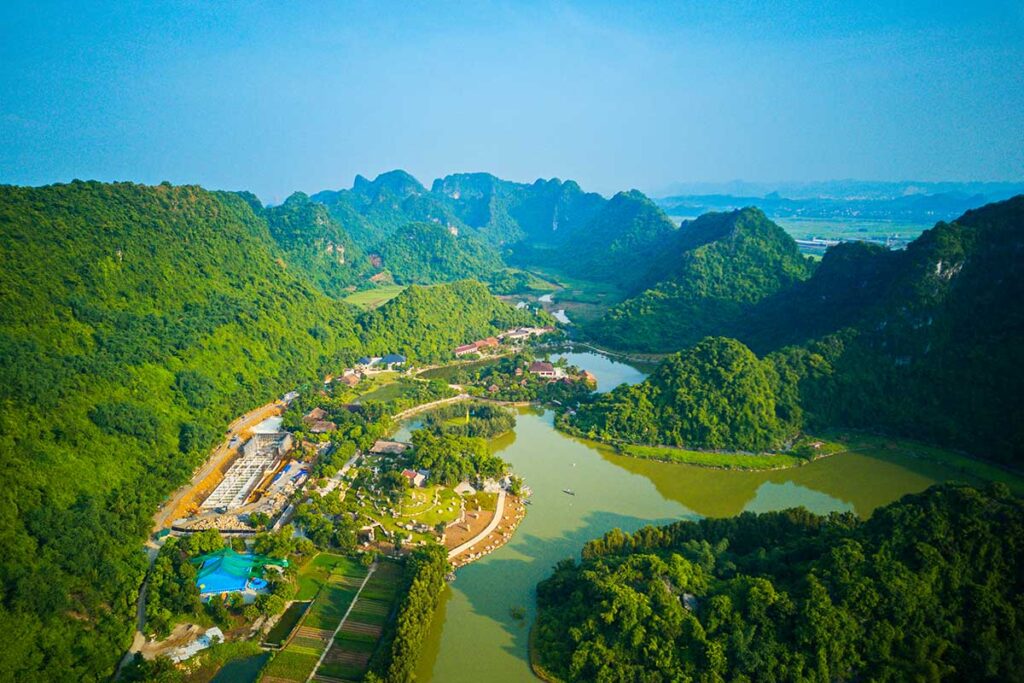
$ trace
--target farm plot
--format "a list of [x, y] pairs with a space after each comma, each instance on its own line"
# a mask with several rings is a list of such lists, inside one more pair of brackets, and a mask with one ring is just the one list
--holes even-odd
[[392, 617], [402, 574], [401, 565], [390, 561], [381, 561], [375, 572], [367, 582], [338, 633], [316, 673], [318, 677], [351, 681], [361, 681], [365, 675], [374, 652]]
[[286, 681], [305, 681], [314, 670], [321, 655], [331, 643], [332, 636], [353, 600], [368, 570], [350, 558], [323, 553], [315, 557], [300, 570], [299, 581], [299, 595], [308, 592], [314, 587], [319, 587], [315, 599], [305, 612], [294, 634], [282, 651], [276, 653], [265, 671], [262, 679], [263, 683], [282, 683]]

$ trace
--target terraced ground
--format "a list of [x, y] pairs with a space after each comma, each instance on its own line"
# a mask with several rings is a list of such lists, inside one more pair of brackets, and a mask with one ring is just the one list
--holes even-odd
[[317, 671], [314, 680], [323, 683], [355, 683], [364, 679], [371, 658], [393, 617], [403, 571], [399, 564], [387, 560], [379, 562], [376, 570], [363, 589]]
[[307, 595], [315, 589], [316, 593], [312, 604], [306, 611], [290, 640], [281, 651], [276, 653], [264, 672], [261, 681], [265, 683], [305, 682], [316, 666], [321, 655], [330, 644], [334, 633], [360, 588], [368, 571], [352, 558], [326, 553], [321, 553], [308, 562], [299, 573], [299, 596]]

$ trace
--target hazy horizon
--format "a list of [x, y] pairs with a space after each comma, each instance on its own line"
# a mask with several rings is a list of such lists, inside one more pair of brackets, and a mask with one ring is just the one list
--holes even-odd
[[690, 184], [786, 184], [855, 178], [868, 182], [1024, 181], [1024, 44], [1024, 4], [1007, 0], [956, 6], [925, 3], [790, 3], [781, 8], [748, 1], [708, 8], [686, 3], [652, 3], [630, 8], [608, 3], [551, 2], [408, 5], [333, 4], [292, 6], [163, 4], [124, 7], [52, 3], [0, 7], [0, 51], [6, 67], [0, 76], [0, 182], [33, 185], [84, 179], [195, 183], [214, 189], [250, 190], [267, 202], [280, 202], [291, 193], [350, 187], [352, 179], [402, 167], [426, 184], [449, 173], [479, 170], [522, 183], [557, 176], [606, 195], [632, 187], [658, 197], [674, 186]]

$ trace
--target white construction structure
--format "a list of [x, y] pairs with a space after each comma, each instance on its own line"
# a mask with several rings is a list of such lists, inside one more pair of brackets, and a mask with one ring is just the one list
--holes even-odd
[[221, 510], [226, 511], [242, 506], [252, 491], [268, 472], [272, 471], [284, 455], [292, 448], [292, 435], [284, 431], [273, 433], [257, 433], [243, 446], [243, 454], [227, 471], [223, 480], [214, 490], [201, 506], [203, 510]]

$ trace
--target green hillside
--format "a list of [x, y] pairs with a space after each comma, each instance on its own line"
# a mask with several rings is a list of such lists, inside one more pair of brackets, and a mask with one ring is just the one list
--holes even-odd
[[[131, 639], [136, 598], [146, 565], [140, 546], [161, 499], [185, 481], [233, 416], [349, 364], [361, 354], [387, 348], [419, 359], [524, 319], [525, 314], [494, 300], [481, 285], [463, 284], [412, 292], [357, 320], [357, 309], [323, 295], [289, 253], [281, 251], [252, 197], [183, 187], [77, 182], [40, 188], [0, 187], [0, 251], [6, 266], [0, 274], [0, 450], [7, 479], [0, 508], [0, 586], [0, 622], [10, 639], [0, 655], [0, 681], [106, 680]], [[304, 241], [305, 219], [295, 222], [280, 219], [275, 230], [292, 225]]]
[[448, 282], [465, 278], [488, 279], [504, 267], [498, 253], [471, 234], [460, 233], [457, 228], [450, 228], [434, 223], [408, 223], [398, 229], [380, 245], [379, 250], [382, 266], [389, 271], [398, 284], [426, 284], [440, 282]]
[[525, 309], [518, 310], [499, 301], [489, 294], [486, 286], [474, 281], [460, 281], [455, 283], [427, 287], [411, 286], [392, 299], [361, 317], [362, 337], [367, 352], [378, 355], [393, 352], [405, 353], [413, 360], [431, 362], [450, 358], [453, 349], [457, 346], [516, 326], [554, 323], [547, 314], [535, 314]]
[[[765, 351], [790, 335], [799, 338], [829, 332], [779, 354], [800, 371], [802, 401], [811, 423], [879, 428], [955, 446], [991, 460], [1024, 463], [1024, 410], [1019, 399], [1024, 380], [1024, 281], [1020, 256], [1024, 251], [1024, 196], [971, 211], [953, 223], [940, 223], [910, 244], [906, 251], [892, 253], [870, 250], [847, 260], [849, 249], [834, 250], [843, 262], [833, 263], [833, 251], [827, 254], [818, 273], [792, 295], [791, 302], [774, 302], [756, 319], [757, 327], [747, 333], [751, 343]], [[849, 294], [850, 282], [856, 282], [860, 297]]]
[[280, 206], [263, 209], [271, 235], [285, 254], [286, 263], [300, 269], [324, 292], [335, 297], [345, 296], [347, 287], [364, 283], [374, 270], [363, 251], [357, 246], [349, 235], [323, 205], [312, 202], [304, 193], [294, 193]]
[[466, 227], [457, 217], [446, 201], [431, 194], [414, 178], [404, 171], [396, 170], [380, 175], [372, 181], [358, 175], [351, 190], [324, 191], [311, 196], [314, 201], [324, 204], [341, 225], [361, 247], [367, 250], [378, 247], [399, 229], [412, 222], [436, 222], [445, 226]]
[[782, 384], [771, 362], [760, 360], [738, 341], [726, 338], [707, 338], [692, 348], [667, 358], [648, 379], [636, 385], [623, 385], [609, 393], [598, 396], [594, 402], [580, 405], [574, 414], [567, 414], [562, 419], [568, 428], [587, 437], [611, 442], [759, 452], [774, 449], [798, 432], [800, 425], [799, 408], [793, 405], [791, 394]]
[[756, 303], [809, 277], [811, 265], [799, 252], [793, 239], [757, 209], [749, 208], [729, 213], [711, 213], [685, 224], [653, 257], [640, 285], [642, 293], [616, 306], [597, 322], [587, 327], [587, 332], [600, 342], [618, 348], [649, 352], [671, 351], [687, 347], [710, 334], [733, 334]]

